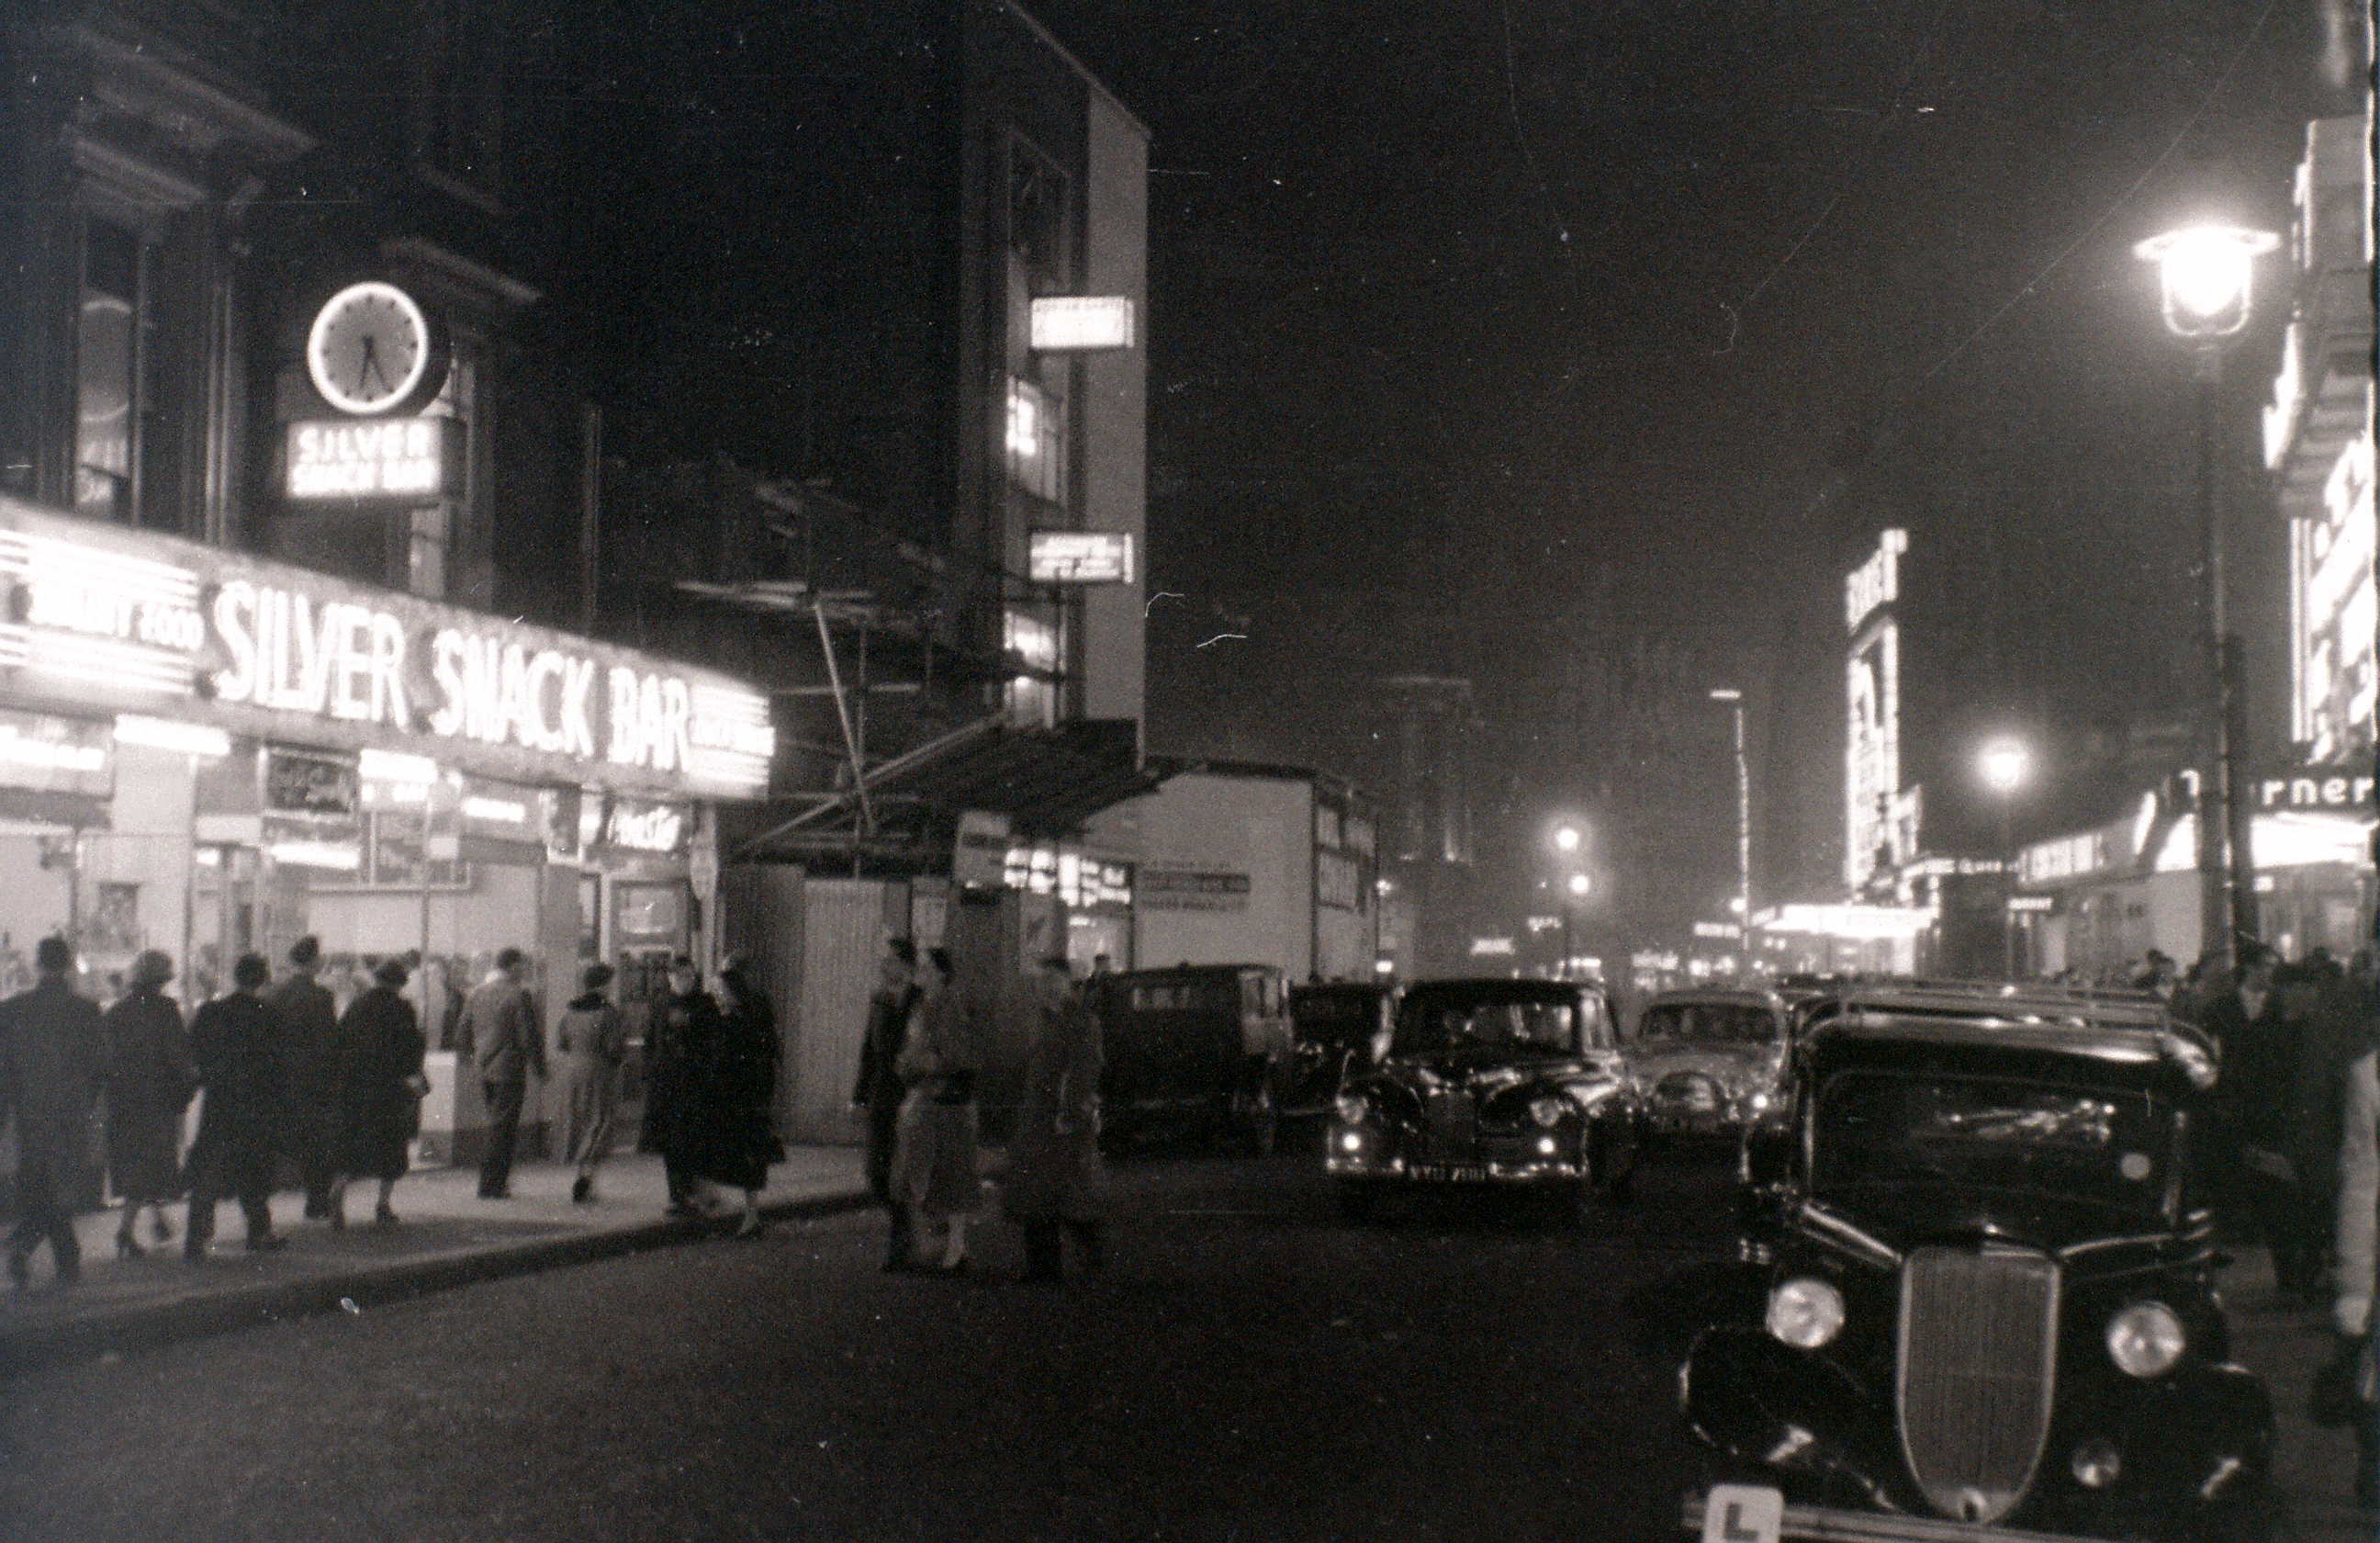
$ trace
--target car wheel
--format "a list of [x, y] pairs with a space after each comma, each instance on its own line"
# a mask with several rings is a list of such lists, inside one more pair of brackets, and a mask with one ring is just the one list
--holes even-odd
[[1339, 1214], [1350, 1222], [1367, 1222], [1377, 1215], [1378, 1196], [1375, 1187], [1367, 1183], [1342, 1181], [1336, 1187], [1336, 1199]]

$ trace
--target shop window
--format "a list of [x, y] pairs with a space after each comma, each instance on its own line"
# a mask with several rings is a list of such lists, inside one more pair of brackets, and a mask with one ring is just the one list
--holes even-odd
[[142, 248], [136, 233], [111, 222], [93, 218], [86, 224], [76, 340], [77, 375], [77, 430], [74, 502], [78, 513], [89, 517], [128, 524], [134, 519], [135, 428], [138, 421], [138, 366]]
[[473, 875], [468, 862], [448, 857], [426, 857], [419, 815], [409, 811], [369, 811], [363, 814], [363, 860], [354, 873], [316, 880], [312, 887], [324, 890], [380, 890], [401, 891], [467, 891], [473, 887]]

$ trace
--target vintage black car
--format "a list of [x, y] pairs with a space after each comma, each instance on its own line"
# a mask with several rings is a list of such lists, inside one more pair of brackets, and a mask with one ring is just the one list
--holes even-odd
[[1289, 1003], [1293, 1043], [1283, 1113], [1304, 1115], [1330, 1112], [1345, 1078], [1367, 1071], [1384, 1058], [1390, 1039], [1397, 988], [1375, 982], [1317, 982], [1290, 988]]
[[1258, 1154], [1272, 1152], [1293, 1065], [1286, 978], [1272, 965], [1227, 964], [1137, 970], [1095, 978], [1086, 988], [1103, 1031], [1102, 1141], [1112, 1149], [1184, 1135], [1201, 1136]]
[[[2209, 1046], [2152, 1004], [1945, 989], [1847, 995], [1795, 1048], [1790, 1122], [1771, 1181], [1749, 1198], [1737, 1314], [1700, 1333], [1680, 1375], [1686, 1422], [1742, 1487], [1712, 1492], [1730, 1537], [1925, 1538], [2255, 1537], [2268, 1513], [2269, 1397], [2254, 1375], [2229, 1362], [2210, 1211], [2192, 1150], [2216, 1068]], [[1699, 1496], [1688, 1504], [1690, 1527], [1709, 1520]]]
[[1345, 1213], [1361, 1218], [1388, 1189], [1421, 1185], [1534, 1186], [1558, 1198], [1568, 1214], [1585, 1221], [1598, 1193], [1623, 1198], [1638, 1160], [1640, 1108], [1615, 1042], [1609, 1001], [1598, 987], [1539, 979], [1490, 978], [1428, 981], [1408, 987], [1398, 1003], [1386, 1058], [1374, 1071], [1350, 1079], [1339, 1095], [1328, 1135], [1327, 1164]]
[[1725, 1145], [1730, 1157], [1747, 1128], [1756, 1122], [1780, 1114], [1791, 1016], [1785, 998], [1767, 990], [1710, 988], [1667, 991], [1652, 996], [1642, 1010], [1626, 1057], [1643, 1090], [1653, 1149], [1678, 1152], [1696, 1137]]

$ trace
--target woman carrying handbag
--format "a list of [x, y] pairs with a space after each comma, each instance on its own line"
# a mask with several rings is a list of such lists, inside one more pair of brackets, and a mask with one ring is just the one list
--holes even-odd
[[[945, 949], [929, 950], [929, 966], [894, 1069], [906, 1087], [900, 1111], [892, 1183], [894, 1196], [913, 1218], [929, 1257], [909, 1261], [910, 1270], [957, 1275], [967, 1270], [966, 1226], [981, 1203], [975, 1083], [979, 1065], [970, 1005], [955, 985], [953, 962]], [[939, 1250], [928, 1241], [939, 1236]]]

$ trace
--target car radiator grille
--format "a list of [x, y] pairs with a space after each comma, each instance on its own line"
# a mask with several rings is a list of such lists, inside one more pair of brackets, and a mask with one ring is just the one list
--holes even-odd
[[1987, 1245], [1983, 1248], [1926, 1247], [1912, 1252], [1903, 1271], [1898, 1370], [1899, 1412], [1903, 1451], [1913, 1476], [1929, 1501], [1945, 1516], [1975, 1523], [1997, 1522], [2024, 1497], [2043, 1447], [2050, 1412], [2059, 1280], [2056, 1264], [2037, 1251]]
[[1466, 1091], [1440, 1089], [1428, 1094], [1426, 1108], [1427, 1149], [1423, 1160], [1448, 1163], [1467, 1163], [1475, 1160], [1477, 1128], [1474, 1100]]

